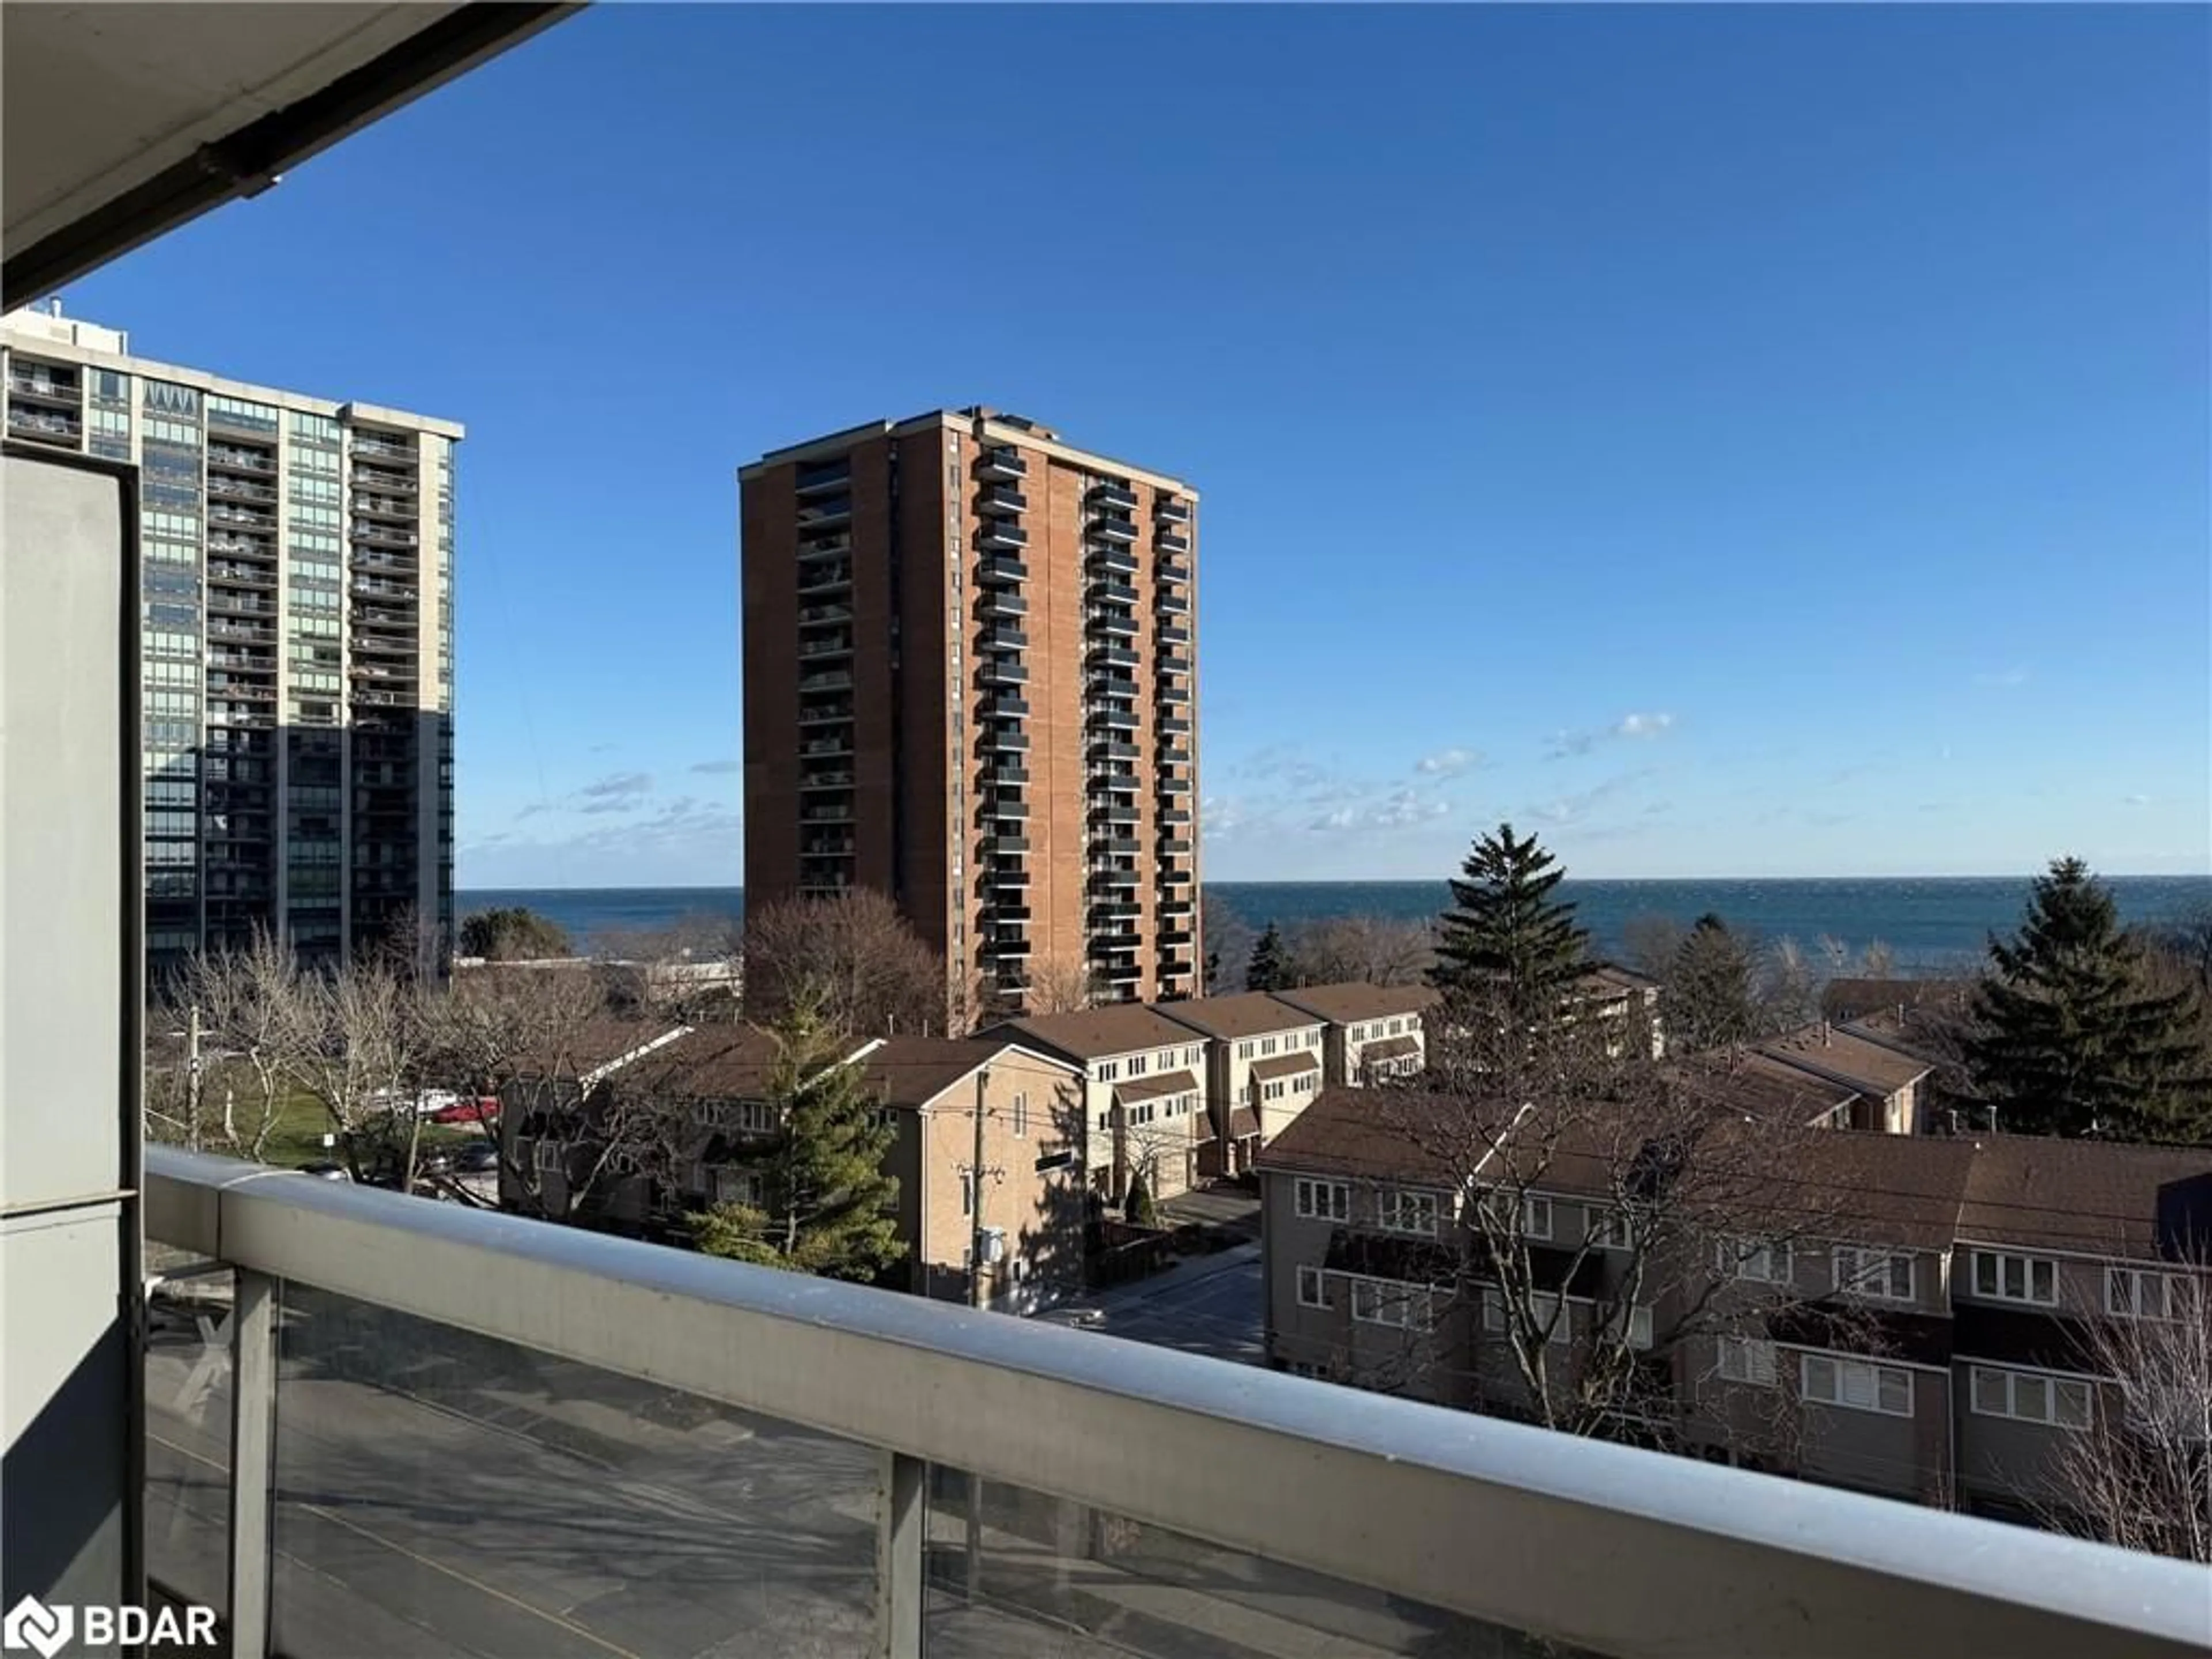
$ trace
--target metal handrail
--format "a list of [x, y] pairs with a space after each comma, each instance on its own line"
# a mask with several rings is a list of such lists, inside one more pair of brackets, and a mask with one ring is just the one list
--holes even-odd
[[1443, 1607], [1631, 1658], [1647, 1654], [2142, 1656], [2202, 1653], [2208, 1603], [2202, 1570], [2148, 1555], [1572, 1437], [1077, 1331], [374, 1189], [349, 1188], [173, 1148], [146, 1148], [147, 1235], [232, 1263], [881, 1448], [1054, 1495]]

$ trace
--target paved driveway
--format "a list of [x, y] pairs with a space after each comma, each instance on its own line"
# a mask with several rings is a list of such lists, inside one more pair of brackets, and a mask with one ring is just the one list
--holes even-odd
[[[1212, 1255], [1187, 1258], [1161, 1274], [1066, 1303], [1042, 1316], [1060, 1322], [1082, 1322], [1120, 1337], [1246, 1364], [1263, 1364], [1263, 1313], [1260, 1248], [1256, 1242]], [[1084, 1319], [1085, 1313], [1096, 1313], [1096, 1321]]]

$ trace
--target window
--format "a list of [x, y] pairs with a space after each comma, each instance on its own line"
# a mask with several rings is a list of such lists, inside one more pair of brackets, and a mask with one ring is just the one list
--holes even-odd
[[1115, 1080], [1120, 1076], [1120, 1062], [1112, 1060], [1099, 1063], [1097, 1074], [1099, 1080], [1109, 1082]]
[[1765, 1243], [1723, 1240], [1717, 1246], [1717, 1270], [1723, 1277], [1772, 1284], [1787, 1285], [1792, 1278], [1790, 1250], [1787, 1243]]
[[[1526, 1310], [1532, 1335], [1541, 1335], [1547, 1341], [1565, 1344], [1571, 1339], [1571, 1316], [1555, 1294], [1530, 1291], [1526, 1297]], [[1486, 1331], [1494, 1334], [1506, 1334], [1512, 1328], [1504, 1292], [1498, 1286], [1492, 1285], [1483, 1288], [1483, 1322]]]
[[1295, 1210], [1298, 1217], [1337, 1221], [1348, 1221], [1349, 1204], [1349, 1188], [1346, 1183], [1299, 1177], [1295, 1184]]
[[1544, 1195], [1528, 1194], [1524, 1196], [1522, 1206], [1522, 1231], [1526, 1237], [1549, 1241], [1553, 1236], [1553, 1201]]
[[1128, 1075], [1133, 1078], [1139, 1077], [1146, 1074], [1149, 1067], [1150, 1060], [1148, 1056], [1139, 1054], [1130, 1057], [1127, 1063]]
[[1589, 1244], [1595, 1249], [1627, 1250], [1635, 1248], [1635, 1227], [1631, 1217], [1624, 1212], [1592, 1206], [1586, 1211]]
[[1908, 1254], [1890, 1253], [1855, 1247], [1839, 1247], [1833, 1253], [1834, 1283], [1838, 1291], [1880, 1299], [1909, 1302], [1914, 1298], [1915, 1272], [1913, 1258]]
[[1718, 1373], [1725, 1380], [1762, 1387], [1774, 1387], [1777, 1380], [1776, 1349], [1770, 1340], [1739, 1337], [1723, 1337], [1718, 1343]]
[[1431, 1192], [1385, 1188], [1378, 1194], [1378, 1224], [1385, 1231], [1431, 1236], [1437, 1232], [1437, 1195]]
[[975, 1177], [972, 1172], [963, 1171], [960, 1177], [961, 1213], [963, 1217], [972, 1216], [974, 1210], [974, 1184]]
[[1607, 1328], [1613, 1333], [1625, 1333], [1626, 1346], [1633, 1351], [1648, 1351], [1653, 1346], [1653, 1311], [1648, 1305], [1632, 1304], [1624, 1309], [1617, 1306], [1608, 1314]]
[[2171, 1320], [2177, 1285], [2174, 1276], [2154, 1271], [2116, 1267], [2106, 1270], [2106, 1304], [2108, 1313], [2123, 1317], [2158, 1320]]
[[1254, 1044], [1249, 1041], [1238, 1043], [1237, 1054], [1239, 1059], [1249, 1060], [1253, 1056]]
[[1805, 1354], [1802, 1363], [1801, 1395], [1807, 1401], [1888, 1415], [1910, 1416], [1913, 1413], [1913, 1383], [1911, 1373], [1900, 1368], [1835, 1356]]
[[1271, 1056], [1275, 1054], [1278, 1046], [1276, 1037], [1270, 1036], [1261, 1040], [1260, 1053], [1264, 1056]]
[[718, 1203], [734, 1203], [757, 1206], [761, 1203], [762, 1191], [758, 1174], [749, 1170], [719, 1168], [712, 1170], [712, 1188], [714, 1201]]
[[2048, 1306], [2057, 1305], [2056, 1265], [2052, 1260], [1977, 1249], [1973, 1254], [1973, 1285], [1976, 1296]]
[[1972, 1369], [1971, 1395], [1974, 1413], [2082, 1431], [2090, 1425], [2092, 1389], [2088, 1382], [1975, 1364]]
[[1353, 1277], [1350, 1281], [1352, 1288], [1352, 1314], [1355, 1322], [1425, 1330], [1429, 1323], [1428, 1299], [1425, 1290], [1391, 1280]]
[[1297, 1296], [1299, 1305], [1325, 1308], [1329, 1305], [1322, 1275], [1318, 1268], [1301, 1265], [1297, 1269]]
[[1028, 1128], [1028, 1104], [1025, 1092], [1018, 1092], [1014, 1097], [1012, 1107], [1012, 1133], [1016, 1138], [1026, 1138]]

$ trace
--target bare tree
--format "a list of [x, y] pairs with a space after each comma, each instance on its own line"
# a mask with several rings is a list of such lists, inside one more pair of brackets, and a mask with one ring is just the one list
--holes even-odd
[[[1462, 1201], [1462, 1225], [1427, 1262], [1431, 1286], [1403, 1322], [1409, 1340], [1382, 1362], [1384, 1387], [1425, 1382], [1433, 1393], [1523, 1415], [1553, 1430], [1681, 1449], [1688, 1419], [1677, 1375], [1723, 1340], [1763, 1341], [1778, 1322], [1817, 1312], [1832, 1345], [1878, 1348], [1871, 1323], [1836, 1299], [1827, 1281], [1803, 1290], [1792, 1262], [1850, 1234], [1848, 1191], [1807, 1182], [1799, 1169], [1802, 1137], [1731, 1110], [1721, 1078], [1698, 1066], [1660, 1067], [1631, 1047], [1616, 1054], [1571, 1030], [1494, 1053], [1480, 1075], [1442, 1093], [1420, 1086], [1381, 1091], [1382, 1120]], [[1700, 1427], [1770, 1457], [1787, 1451], [1796, 1415], [1785, 1393], [1745, 1390], [1728, 1412], [1699, 1413]], [[1425, 1376], [1444, 1358], [1431, 1333], [1454, 1309], [1474, 1364], [1462, 1377]]]
[[848, 1037], [945, 1030], [955, 999], [945, 966], [921, 940], [889, 897], [872, 889], [853, 888], [830, 898], [778, 900], [747, 914], [744, 936], [745, 1007], [755, 1022], [775, 1023], [797, 1007], [812, 1006], [837, 1030]]
[[594, 937], [593, 959], [611, 1002], [645, 1013], [679, 1018], [689, 1024], [733, 1021], [741, 1012], [743, 938], [741, 926], [734, 918], [710, 912], [694, 912], [661, 927], [605, 930]]
[[2085, 1329], [2081, 1369], [2107, 1380], [2087, 1403], [2087, 1426], [2057, 1437], [2058, 1497], [2047, 1509], [2056, 1528], [2100, 1538], [2124, 1547], [2212, 1565], [2212, 1282], [2203, 1262], [2191, 1262], [2189, 1271], [2129, 1277], [2126, 1294], [2145, 1316], [2102, 1319]]
[[1674, 918], [1656, 914], [1644, 914], [1630, 918], [1621, 928], [1626, 965], [1651, 979], [1664, 982], [1668, 979], [1688, 930]]
[[1110, 999], [1106, 985], [1086, 962], [1071, 955], [1042, 958], [1030, 971], [1028, 993], [1023, 1006], [1024, 1012], [1040, 1015], [1080, 1012]]
[[1754, 983], [1754, 1012], [1760, 1035], [1778, 1035], [1798, 1029], [1820, 1016], [1820, 985], [1814, 966], [1794, 939], [1784, 935], [1765, 945], [1757, 955]]
[[1289, 944], [1293, 973], [1300, 984], [1320, 985], [1358, 981], [1387, 986], [1409, 986], [1423, 983], [1435, 956], [1432, 927], [1427, 921], [1348, 915], [1304, 924], [1293, 929]]
[[402, 1191], [411, 1190], [420, 1147], [421, 1115], [416, 1106], [424, 1062], [431, 1052], [425, 992], [410, 973], [374, 953], [330, 975], [301, 977], [301, 994], [289, 1007], [282, 1040], [284, 1067], [295, 1083], [324, 1106], [351, 1174], [359, 1181], [379, 1176], [395, 1179]]
[[1209, 996], [1240, 991], [1245, 988], [1244, 971], [1259, 934], [1231, 906], [1212, 892], [1200, 892], [1200, 910], [1205, 951], [1203, 991]]
[[[204, 1044], [213, 1056], [203, 1067], [200, 1094], [204, 1106], [219, 1089], [222, 1100], [220, 1132], [225, 1143], [244, 1158], [261, 1162], [290, 1091], [286, 1036], [297, 1028], [306, 988], [289, 951], [264, 929], [258, 929], [245, 950], [195, 956], [179, 976], [176, 994], [186, 1021], [197, 1009]], [[241, 1087], [246, 1107], [242, 1115], [236, 1109]]]

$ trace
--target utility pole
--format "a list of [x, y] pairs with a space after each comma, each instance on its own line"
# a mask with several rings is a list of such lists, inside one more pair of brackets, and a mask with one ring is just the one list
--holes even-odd
[[[969, 1191], [971, 1224], [969, 1254], [969, 1306], [979, 1310], [988, 1305], [983, 1285], [988, 1234], [984, 1224], [983, 1185], [987, 1176], [995, 1179], [1004, 1175], [1002, 1169], [985, 1169], [985, 1127], [989, 1069], [987, 1066], [978, 1070], [972, 1125], [972, 1158], [962, 1172]], [[972, 1605], [979, 1600], [982, 1537], [982, 1481], [972, 1470], [967, 1474], [968, 1492], [965, 1549], [965, 1586], [967, 1601]]]
[[197, 1152], [200, 1146], [200, 1119], [203, 1083], [201, 1011], [196, 1002], [190, 1009], [188, 1020], [187, 1088], [185, 1135], [187, 1147]]

